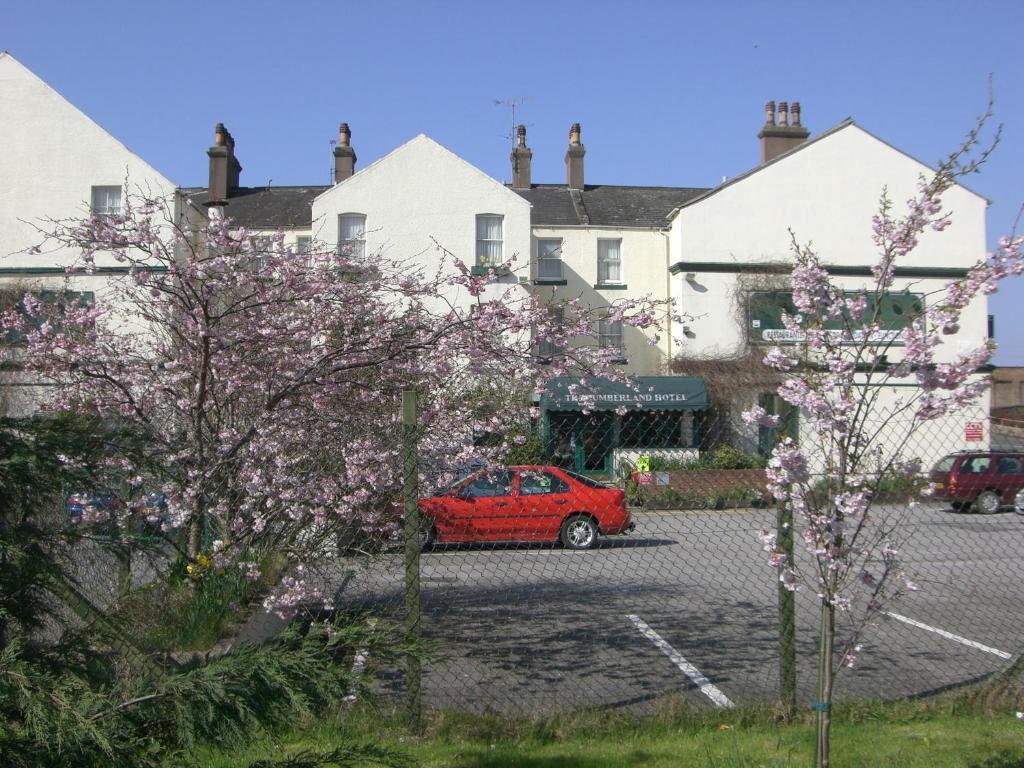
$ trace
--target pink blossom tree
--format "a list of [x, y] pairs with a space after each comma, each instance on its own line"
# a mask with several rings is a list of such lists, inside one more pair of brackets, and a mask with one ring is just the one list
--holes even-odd
[[[457, 257], [442, 250], [442, 268], [429, 271], [412, 258], [360, 257], [318, 244], [300, 255], [285, 245], [282, 233], [261, 237], [215, 215], [201, 226], [180, 225], [160, 201], [132, 199], [122, 215], [51, 223], [41, 248], [62, 247], [80, 255], [68, 271], [66, 288], [110, 259], [127, 269], [90, 303], [40, 301], [31, 293], [2, 317], [3, 333], [16, 332], [25, 344], [6, 350], [22, 368], [48, 383], [46, 405], [117, 420], [144, 434], [143, 449], [121, 455], [122, 470], [166, 493], [171, 525], [187, 529], [187, 554], [194, 559], [201, 551], [204, 525], [215, 529], [218, 563], [237, 561], [256, 547], [271, 547], [299, 561], [331, 540], [340, 528], [378, 529], [390, 523], [381, 514], [400, 489], [401, 391], [415, 388], [420, 394], [420, 454], [425, 465], [456, 466], [474, 455], [508, 446], [478, 447], [483, 433], [499, 434], [524, 414], [496, 397], [490, 408], [465, 395], [486, 387], [532, 393], [549, 376], [571, 373], [622, 378], [610, 364], [615, 352], [593, 344], [594, 311], [578, 299], [568, 301], [559, 320], [515, 282], [501, 281], [500, 270], [478, 277]], [[643, 299], [622, 301], [607, 309], [629, 326], [654, 329], [666, 306]], [[540, 359], [535, 351], [543, 339], [563, 352], [551, 359]]]
[[[961, 316], [975, 298], [993, 293], [1001, 279], [1024, 272], [1020, 236], [1005, 237], [994, 252], [968, 270], [968, 274], [933, 293], [900, 329], [891, 327], [881, 313], [884, 298], [893, 290], [897, 264], [915, 249], [926, 230], [941, 231], [952, 222], [941, 198], [960, 178], [977, 171], [995, 144], [979, 151], [980, 134], [988, 117], [986, 113], [961, 147], [942, 163], [931, 178], [921, 178], [917, 193], [900, 216], [885, 192], [873, 224], [873, 240], [879, 254], [868, 287], [854, 292], [837, 286], [812, 248], [793, 243], [792, 300], [796, 311], [784, 315], [784, 324], [798, 344], [768, 349], [764, 363], [784, 375], [777, 394], [799, 410], [804, 423], [798, 441], [789, 436], [776, 443], [767, 470], [769, 489], [793, 522], [807, 555], [792, 555], [779, 545], [783, 531], [762, 530], [760, 538], [783, 585], [792, 591], [805, 587], [815, 593], [820, 607], [817, 765], [828, 766], [830, 713], [835, 675], [842, 666], [852, 667], [861, 648], [861, 629], [890, 601], [919, 587], [904, 573], [899, 560], [900, 510], [892, 515], [879, 507], [880, 490], [894, 478], [916, 479], [922, 468], [905, 453], [911, 437], [925, 425], [976, 403], [989, 384], [978, 372], [994, 352], [994, 342], [980, 338], [972, 349], [943, 353], [943, 337], [959, 332]], [[743, 414], [748, 423], [775, 428], [780, 419], [755, 406]], [[836, 648], [836, 618], [848, 621], [844, 647]], [[903, 385], [894, 403], [883, 403], [880, 394], [893, 385]]]

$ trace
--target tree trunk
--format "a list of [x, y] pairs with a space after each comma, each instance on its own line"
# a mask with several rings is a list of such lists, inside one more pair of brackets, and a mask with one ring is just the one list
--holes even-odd
[[192, 515], [188, 525], [188, 530], [187, 547], [186, 552], [189, 558], [195, 558], [200, 554], [202, 542], [203, 518], [202, 513], [197, 513]]
[[[796, 710], [797, 694], [795, 594], [777, 578], [778, 612], [778, 630], [780, 673], [780, 700], [787, 718], [792, 716]], [[786, 555], [788, 564], [794, 563], [794, 545], [792, 511], [787, 505], [779, 503], [777, 507], [777, 546]]]
[[829, 764], [831, 709], [833, 678], [833, 663], [832, 658], [834, 643], [834, 630], [835, 608], [827, 599], [823, 599], [821, 606], [821, 620], [819, 646], [819, 665], [818, 694], [814, 706], [817, 724], [816, 758], [815, 762], [816, 768], [827, 768]]

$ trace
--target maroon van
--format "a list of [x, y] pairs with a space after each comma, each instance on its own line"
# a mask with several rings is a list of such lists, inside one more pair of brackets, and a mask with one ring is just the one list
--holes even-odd
[[957, 510], [971, 510], [987, 514], [996, 513], [1002, 506], [1012, 506], [1017, 493], [1024, 488], [1024, 453], [996, 452], [965, 452], [949, 455], [937, 462], [930, 472], [929, 479], [935, 489], [933, 497], [951, 502], [952, 507]]

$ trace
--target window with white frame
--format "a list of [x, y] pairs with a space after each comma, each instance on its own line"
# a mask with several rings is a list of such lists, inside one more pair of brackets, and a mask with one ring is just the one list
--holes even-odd
[[616, 350], [620, 352], [624, 352], [623, 333], [623, 324], [621, 320], [615, 321], [599, 320], [598, 325], [598, 344], [600, 348]]
[[122, 188], [118, 186], [93, 186], [91, 192], [91, 211], [94, 216], [105, 218], [122, 213]]
[[[537, 353], [540, 358], [549, 360], [557, 355], [559, 351], [559, 347], [550, 338], [542, 337], [537, 340]], [[547, 311], [550, 318], [550, 325], [560, 328], [564, 321], [564, 307], [559, 306], [557, 307], [548, 307]]]
[[305, 260], [306, 265], [310, 267], [314, 266], [313, 259], [311, 252], [311, 236], [305, 235], [297, 235], [295, 245], [295, 254]]
[[354, 259], [362, 259], [365, 255], [365, 245], [366, 215], [357, 213], [348, 213], [339, 215], [339, 253]]
[[603, 284], [616, 284], [622, 282], [621, 250], [621, 240], [601, 239], [598, 242], [598, 283]]
[[538, 265], [537, 278], [541, 280], [562, 279], [562, 239], [538, 239]]
[[253, 271], [259, 273], [266, 271], [271, 262], [271, 257], [275, 247], [274, 241], [271, 236], [263, 235], [253, 235], [250, 239], [253, 254], [251, 264]]
[[480, 214], [476, 216], [477, 265], [488, 267], [499, 266], [503, 261], [503, 216], [492, 214]]

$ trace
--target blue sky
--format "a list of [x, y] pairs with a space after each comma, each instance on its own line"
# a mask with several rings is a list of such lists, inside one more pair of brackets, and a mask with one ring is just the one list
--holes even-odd
[[[711, 186], [758, 163], [757, 134], [767, 99], [801, 102], [804, 123], [815, 135], [851, 115], [860, 125], [921, 160], [932, 164], [955, 148], [985, 105], [990, 74], [1004, 140], [986, 169], [966, 184], [992, 201], [988, 218], [989, 245], [1011, 228], [1024, 196], [1024, 72], [1018, 51], [1024, 4], [1017, 0], [866, 2], [554, 2], [299, 2], [38, 2], [5, 4], [0, 15], [0, 48], [9, 52], [179, 185], [205, 185], [213, 125], [223, 121], [236, 139], [245, 184], [328, 184], [338, 122], [350, 123], [360, 168], [423, 131], [499, 180], [509, 178], [510, 100], [522, 99], [515, 116], [528, 126], [535, 182], [562, 182], [568, 125], [582, 123], [588, 183]], [[991, 301], [1000, 348], [996, 363], [1024, 366], [1024, 342], [1018, 307], [1024, 306], [1024, 279], [1006, 285]]]

